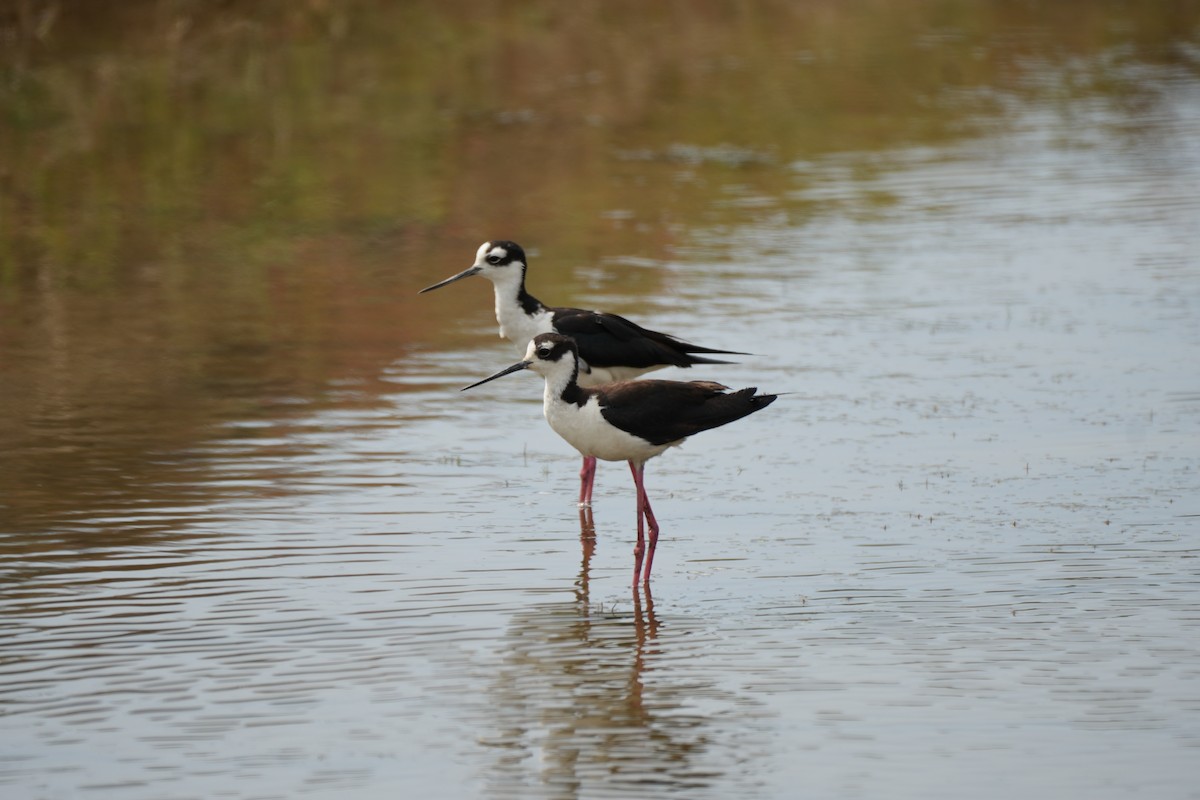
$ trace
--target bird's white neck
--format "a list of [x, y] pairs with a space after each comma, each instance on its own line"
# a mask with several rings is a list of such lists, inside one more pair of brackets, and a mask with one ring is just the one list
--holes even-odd
[[521, 274], [515, 271], [503, 276], [491, 277], [494, 286], [495, 306], [495, 314], [499, 329], [499, 335], [515, 344], [520, 351], [524, 352], [527, 343], [539, 334], [552, 331], [552, 313], [539, 302], [525, 293]]

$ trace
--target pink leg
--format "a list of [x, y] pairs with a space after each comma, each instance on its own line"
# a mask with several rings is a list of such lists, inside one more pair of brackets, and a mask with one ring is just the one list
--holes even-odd
[[585, 456], [580, 473], [581, 486], [580, 484], [579, 506], [591, 506], [593, 490], [597, 461], [595, 457]]
[[[644, 464], [635, 464], [632, 460], [629, 464], [634, 478], [637, 494], [638, 530], [638, 540], [635, 550], [635, 564], [634, 585], [636, 589], [644, 555], [645, 558], [645, 569], [642, 575], [642, 582], [648, 586], [653, 559], [658, 537], [659, 527], [650, 505], [644, 486]], [[647, 549], [644, 542], [643, 533], [643, 519], [649, 528], [649, 540]]]
[[634, 479], [637, 497], [636, 501], [637, 521], [637, 542], [634, 549], [635, 565], [632, 588], [637, 589], [645, 550], [644, 541], [643, 518], [642, 514], [644, 489], [641, 478], [641, 467], [632, 461], [628, 461]]
[[[643, 484], [641, 488], [642, 502], [642, 511], [649, 529], [648, 546], [645, 562], [643, 582], [649, 588], [651, 570], [659, 533], [659, 527], [650, 505], [648, 497]], [[644, 465], [639, 471], [639, 476], [644, 469]]]

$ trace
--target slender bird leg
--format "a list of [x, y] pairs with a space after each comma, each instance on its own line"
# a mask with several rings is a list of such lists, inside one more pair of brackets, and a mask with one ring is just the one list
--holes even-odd
[[[629, 461], [637, 492], [638, 530], [638, 543], [635, 549], [635, 564], [634, 587], [636, 589], [640, 572], [643, 584], [649, 586], [650, 574], [659, 531], [659, 527], [649, 502], [644, 486], [644, 462], [639, 464]], [[643, 534], [643, 519], [649, 528], [648, 548], [644, 543]], [[644, 574], [640, 571], [644, 556]]]
[[637, 496], [636, 502], [637, 518], [637, 543], [634, 548], [635, 564], [633, 579], [633, 588], [636, 590], [641, 572], [643, 558], [645, 551], [643, 521], [644, 490], [641, 478], [642, 465], [637, 464], [633, 461], [628, 461], [634, 479]]
[[597, 460], [595, 457], [585, 456], [580, 473], [580, 478], [581, 482], [580, 486], [579, 505], [583, 507], [591, 505]]
[[649, 586], [651, 569], [658, 539], [659, 527], [652, 510], [642, 480], [644, 469], [644, 464], [639, 470], [639, 487], [642, 500], [641, 509], [649, 529], [648, 548], [646, 553], [643, 582], [648, 589]]

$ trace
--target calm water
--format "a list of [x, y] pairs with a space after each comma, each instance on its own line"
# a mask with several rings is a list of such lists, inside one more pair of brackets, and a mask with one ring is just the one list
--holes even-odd
[[[1195, 16], [1107, 8], [1060, 20], [914, 6], [866, 31], [871, 42], [908, 42], [856, 61], [860, 14], [817, 4], [800, 16], [729, 21], [716, 3], [663, 55], [643, 57], [630, 8], [571, 24], [535, 15], [465, 23], [430, 9], [450, 59], [438, 80], [478, 91], [478, 64], [458, 52], [488, 29], [571, 64], [560, 86], [519, 57], [491, 64], [513, 86], [498, 104], [527, 114], [475, 117], [441, 97], [410, 120], [381, 101], [400, 136], [444, 124], [448, 142], [421, 172], [337, 160], [294, 131], [294, 147], [316, 164], [309, 180], [275, 178], [322, 198], [338, 175], [379, 191], [317, 208], [270, 207], [235, 180], [199, 214], [128, 187], [112, 197], [111, 240], [79, 244], [68, 227], [104, 224], [14, 170], [4, 203], [28, 188], [25, 238], [5, 250], [0, 417], [0, 792], [18, 798], [647, 797], [1200, 797], [1200, 54]], [[516, 360], [491, 321], [490, 286], [477, 279], [416, 299], [415, 290], [461, 269], [488, 235], [529, 244], [532, 290], [549, 301], [597, 304], [698, 341], [756, 355], [694, 376], [792, 393], [755, 418], [697, 437], [649, 464], [646, 484], [662, 527], [652, 595], [631, 593], [634, 493], [624, 465], [600, 465], [594, 517], [575, 508], [577, 458], [541, 421], [539, 380], [522, 373], [463, 395], [457, 389]], [[363, 74], [397, 56], [354, 19], [293, 20], [279, 52]], [[712, 99], [770, 104], [756, 44], [804, 37], [775, 85], [821, 113], [794, 128], [768, 110], [737, 131], [703, 111]], [[137, 163], [172, 192], [193, 182], [186, 149], [148, 140]], [[90, 63], [32, 52], [19, 71], [60, 88]], [[842, 59], [863, 72], [853, 103], [825, 102], [830, 72], [792, 73]], [[46, 161], [36, 169], [105, 174], [104, 141]], [[393, 88], [363, 81], [338, 112], [361, 122]], [[372, 183], [387, 172], [426, 196], [433, 221], [407, 217], [410, 198]], [[352, 63], [310, 44], [306, 27], [362, 46]], [[245, 28], [220, 20], [196, 23], [201, 37]], [[258, 157], [235, 146], [214, 173]], [[509, 172], [492, 164], [493, 149], [514, 148]], [[875, 86], [897, 64], [896, 86]]]

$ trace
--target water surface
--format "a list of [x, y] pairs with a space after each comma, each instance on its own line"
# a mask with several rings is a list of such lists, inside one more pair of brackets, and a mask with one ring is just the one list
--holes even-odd
[[[815, 5], [751, 13], [712, 3], [684, 19], [586, 5], [573, 23], [538, 5], [526, 16], [470, 5], [397, 17], [368, 3], [344, 16], [314, 8], [270, 23], [253, 15], [142, 22], [123, 38], [65, 16], [8, 68], [9, 144], [42, 159], [6, 174], [4, 205], [28, 215], [4, 251], [0, 423], [0, 788], [19, 797], [730, 797], [1197, 797], [1200, 625], [1200, 138], [1197, 21], [1169, 4], [1082, 10], [1066, 19], [1014, 4]], [[624, 465], [600, 465], [594, 512], [575, 509], [577, 457], [541, 421], [537, 378], [521, 373], [462, 395], [456, 389], [514, 361], [515, 349], [495, 337], [488, 286], [475, 280], [417, 298], [415, 290], [461, 269], [489, 235], [529, 245], [532, 289], [548, 301], [602, 306], [702, 342], [755, 353], [734, 366], [668, 374], [791, 393], [762, 414], [696, 438], [649, 464], [646, 484], [663, 527], [652, 593], [632, 593], [633, 491]], [[110, 176], [112, 153], [124, 153], [141, 183], [58, 188], [68, 175]], [[116, 105], [104, 110], [66, 102], [92, 76]], [[402, 40], [440, 30], [439, 47], [398, 53], [387, 26]], [[134, 105], [124, 93], [149, 84], [173, 89]], [[181, 72], [170, 47], [209, 54]], [[268, 140], [248, 135], [261, 113], [275, 122]], [[680, 33], [658, 52], [645, 45], [667, 27]], [[123, 120], [141, 123], [141, 140], [120, 139]], [[66, 58], [72, 35], [93, 47]]]

